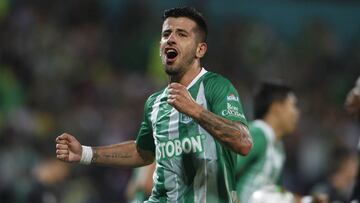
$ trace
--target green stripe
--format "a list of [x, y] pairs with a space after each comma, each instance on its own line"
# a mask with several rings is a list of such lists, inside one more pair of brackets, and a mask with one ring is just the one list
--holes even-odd
[[219, 191], [218, 189], [218, 194], [219, 202], [226, 202], [228, 194], [226, 189], [226, 185], [224, 177], [224, 169], [222, 164], [224, 160], [223, 160], [224, 158], [222, 152], [222, 146], [217, 143], [216, 142], [216, 146], [218, 161], [218, 169], [217, 180]]

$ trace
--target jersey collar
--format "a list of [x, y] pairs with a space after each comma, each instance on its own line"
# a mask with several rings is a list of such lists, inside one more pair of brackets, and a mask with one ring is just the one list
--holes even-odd
[[200, 78], [202, 76], [206, 73], [208, 72], [202, 67], [201, 71], [200, 72], [191, 82], [187, 87], [187, 89], [190, 89]]

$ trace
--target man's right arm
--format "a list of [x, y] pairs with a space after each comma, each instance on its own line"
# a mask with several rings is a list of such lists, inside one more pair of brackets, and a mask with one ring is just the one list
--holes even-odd
[[[116, 167], [135, 167], [144, 166], [150, 164], [154, 161], [154, 157], [152, 152], [139, 149], [134, 141], [129, 141], [121, 143], [107, 146], [95, 147], [91, 147], [91, 164], [95, 164], [100, 165]], [[65, 133], [56, 138], [56, 149], [57, 158], [62, 161], [69, 162], [79, 162], [82, 158], [84, 152], [83, 151], [84, 148], [76, 138], [69, 134]]]

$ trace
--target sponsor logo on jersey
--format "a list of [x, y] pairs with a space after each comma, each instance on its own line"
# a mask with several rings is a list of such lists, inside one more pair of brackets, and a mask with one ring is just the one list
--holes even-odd
[[230, 104], [231, 103], [227, 103], [227, 109], [223, 110], [222, 113], [223, 116], [232, 116], [240, 118], [244, 118], [243, 119], [245, 118], [244, 114], [243, 114], [239, 112], [239, 108]]
[[196, 153], [203, 152], [203, 147], [202, 138], [201, 134], [196, 136], [186, 137], [182, 139], [177, 139], [169, 140], [165, 142], [161, 142], [156, 144], [156, 158], [157, 160], [161, 159], [170, 158], [184, 154]]
[[239, 102], [239, 97], [234, 95], [235, 94], [231, 94], [227, 96], [227, 101], [235, 101]]

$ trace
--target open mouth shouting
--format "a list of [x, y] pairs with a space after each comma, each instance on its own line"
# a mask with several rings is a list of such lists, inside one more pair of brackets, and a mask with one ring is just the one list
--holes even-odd
[[169, 64], [174, 63], [178, 55], [178, 51], [174, 48], [166, 48], [165, 51], [166, 59], [166, 63]]

